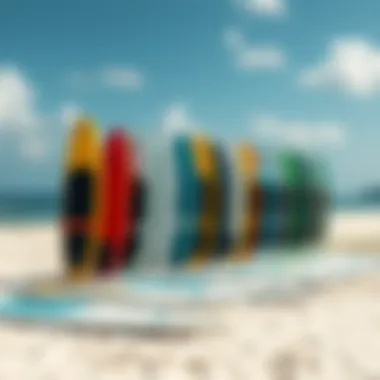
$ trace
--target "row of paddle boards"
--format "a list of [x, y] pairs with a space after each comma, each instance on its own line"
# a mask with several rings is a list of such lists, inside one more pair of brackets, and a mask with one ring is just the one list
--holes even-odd
[[321, 285], [380, 269], [380, 261], [363, 254], [356, 258], [330, 256], [313, 247], [323, 235], [328, 208], [328, 190], [317, 162], [296, 152], [287, 151], [270, 154], [247, 143], [232, 145], [201, 135], [185, 135], [142, 140], [122, 128], [113, 128], [104, 137], [91, 119], [80, 119], [75, 124], [68, 141], [64, 179], [62, 227], [66, 268], [63, 276], [46, 276], [0, 284], [0, 319], [84, 329], [89, 328], [134, 332], [173, 333], [222, 327], [224, 323], [220, 310], [235, 302], [248, 303], [310, 294]]
[[248, 143], [232, 145], [201, 135], [184, 135], [146, 140], [138, 139], [121, 127], [111, 129], [104, 138], [94, 122], [89, 119], [79, 119], [75, 124], [70, 136], [67, 149], [63, 195], [63, 236], [66, 271], [70, 279], [86, 280], [130, 270], [198, 269], [208, 264], [220, 261], [234, 262], [251, 260], [259, 250], [270, 251], [275, 248], [296, 247], [318, 242], [323, 233], [328, 206], [327, 187], [322, 181], [315, 161], [296, 152], [285, 151], [267, 155]]

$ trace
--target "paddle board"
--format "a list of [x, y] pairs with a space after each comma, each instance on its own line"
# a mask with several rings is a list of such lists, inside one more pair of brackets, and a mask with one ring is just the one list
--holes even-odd
[[127, 235], [126, 246], [126, 257], [125, 268], [129, 269], [134, 267], [135, 261], [141, 245], [142, 229], [145, 220], [147, 195], [149, 190], [147, 187], [141, 172], [141, 156], [138, 150], [138, 145], [135, 140], [134, 148], [134, 152], [135, 156], [132, 161], [135, 163], [133, 176], [133, 180], [131, 184], [131, 198], [129, 211], [131, 212], [130, 229]]
[[306, 180], [307, 196], [307, 215], [308, 213], [307, 224], [306, 239], [309, 244], [319, 244], [325, 231], [328, 207], [328, 200], [325, 180], [324, 178], [323, 168], [320, 162], [316, 157], [306, 156], [304, 154], [302, 163], [303, 163]]
[[287, 209], [286, 217], [287, 221], [287, 228], [284, 239], [288, 245], [295, 246], [301, 245], [307, 242], [307, 233], [309, 217], [308, 212], [308, 204], [309, 190], [307, 184], [307, 169], [299, 152], [293, 151], [283, 151], [280, 155], [284, 181], [288, 190]]
[[72, 280], [82, 280], [91, 278], [95, 275], [100, 249], [100, 236], [102, 208], [101, 179], [102, 175], [100, 134], [94, 122], [90, 119], [79, 119], [75, 124], [69, 138], [66, 154], [66, 167], [64, 176], [63, 201], [63, 250], [67, 276]]
[[143, 223], [141, 225], [140, 241], [132, 268], [133, 270], [144, 271], [167, 270], [172, 266], [171, 257], [173, 250], [173, 243], [175, 236], [176, 226], [178, 222], [176, 212], [176, 199], [177, 185], [175, 173], [175, 162], [173, 158], [173, 138], [166, 136], [158, 136], [153, 138], [142, 139], [139, 144], [141, 164], [141, 174], [144, 187], [144, 197], [143, 201], [144, 211]]
[[105, 142], [104, 149], [104, 158], [103, 162], [104, 172], [104, 237], [100, 270], [104, 273], [113, 273], [122, 270], [128, 263], [131, 255], [133, 235], [136, 221], [134, 207], [137, 176], [136, 161], [136, 155], [132, 138], [125, 133], [123, 129], [119, 128], [114, 128], [109, 133]]
[[281, 247], [282, 241], [281, 232], [286, 221], [282, 175], [277, 153], [272, 151], [261, 152], [260, 169], [260, 173], [258, 185], [259, 210], [257, 244], [258, 248], [263, 249], [268, 252], [274, 252], [276, 248]]
[[221, 210], [221, 197], [220, 180], [218, 176], [217, 159], [213, 142], [209, 139], [203, 136], [194, 136], [192, 139], [193, 158], [197, 169], [197, 174], [200, 182], [201, 190], [200, 214], [198, 235], [196, 248], [192, 255], [190, 262], [190, 267], [195, 268], [201, 267], [212, 260], [217, 248], [218, 239], [218, 230], [220, 230]]
[[239, 235], [235, 249], [231, 256], [233, 260], [244, 261], [250, 259], [252, 256], [258, 233], [258, 224], [259, 210], [258, 195], [259, 195], [257, 182], [258, 174], [258, 156], [253, 147], [248, 144], [239, 144], [236, 148], [235, 153], [236, 167], [238, 178], [240, 184], [239, 189], [240, 191], [238, 195], [240, 199], [238, 204], [239, 208], [239, 228], [238, 226]]
[[191, 259], [191, 255], [196, 248], [198, 236], [198, 219], [200, 214], [201, 198], [201, 183], [197, 174], [195, 161], [193, 157], [192, 142], [190, 136], [181, 135], [176, 137], [173, 141], [172, 149], [173, 155], [173, 161], [175, 168], [175, 177], [176, 187], [174, 208], [177, 222], [174, 230], [172, 249], [170, 261], [174, 267], [186, 265]]
[[230, 156], [228, 152], [228, 147], [224, 144], [218, 143], [220, 144], [215, 144], [215, 151], [217, 167], [217, 173], [219, 180], [220, 208], [221, 206], [219, 229], [217, 239], [216, 254], [215, 256], [216, 260], [223, 259], [227, 259], [233, 244], [233, 234], [230, 227], [233, 215], [232, 204], [232, 171], [234, 168], [230, 160]]

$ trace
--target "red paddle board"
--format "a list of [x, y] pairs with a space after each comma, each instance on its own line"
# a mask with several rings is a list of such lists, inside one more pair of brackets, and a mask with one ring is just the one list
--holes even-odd
[[133, 204], [136, 185], [136, 166], [133, 140], [121, 129], [117, 128], [112, 130], [108, 135], [105, 143], [104, 152], [104, 232], [102, 259], [100, 264], [102, 273], [112, 273], [122, 270], [126, 265], [132, 249], [132, 242], [134, 230], [135, 216]]

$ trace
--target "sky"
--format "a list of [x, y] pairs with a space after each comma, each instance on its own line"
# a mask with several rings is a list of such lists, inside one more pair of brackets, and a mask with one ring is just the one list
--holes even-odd
[[198, 0], [64, 0], [1, 0], [0, 8], [0, 189], [45, 190], [58, 188], [64, 146], [72, 121], [81, 113], [91, 114], [105, 131], [115, 125], [125, 125], [134, 133], [154, 138], [158, 134], [182, 130], [201, 129], [211, 136], [230, 141], [250, 141], [261, 146], [291, 145], [321, 154], [329, 160], [335, 190], [339, 193], [349, 193], [380, 182], [380, 148], [380, 26], [378, 19], [380, 4], [378, 0]]

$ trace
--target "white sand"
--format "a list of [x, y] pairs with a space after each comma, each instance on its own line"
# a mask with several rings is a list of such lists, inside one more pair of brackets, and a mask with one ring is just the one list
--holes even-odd
[[326, 240], [326, 247], [329, 251], [333, 250], [335, 252], [339, 251], [356, 253], [361, 251], [372, 252], [379, 252], [380, 248], [380, 213], [367, 211], [358, 213], [348, 212], [343, 212], [333, 216], [330, 220], [330, 224]]
[[[187, 338], [167, 339], [139, 339], [126, 336], [104, 335], [90, 333], [86, 334], [0, 323], [0, 380], [109, 379], [174, 379], [224, 379], [323, 380], [380, 379], [380, 279], [373, 275], [364, 279], [326, 290], [302, 300], [281, 302], [252, 307], [237, 305], [229, 310], [220, 311], [227, 322], [227, 330], [217, 335], [199, 335]], [[57, 231], [52, 225], [26, 226], [0, 226], [0, 279], [47, 271], [58, 273], [60, 266]], [[326, 244], [332, 251], [352, 248], [375, 251], [380, 248], [380, 216], [365, 214], [356, 214], [334, 216]]]

